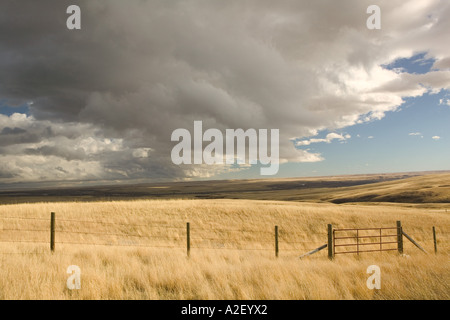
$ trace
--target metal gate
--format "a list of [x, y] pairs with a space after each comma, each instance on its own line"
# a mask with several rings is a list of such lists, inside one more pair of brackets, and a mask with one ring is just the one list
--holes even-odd
[[[397, 245], [398, 243], [397, 239], [398, 235], [396, 226], [391, 228], [369, 228], [347, 229], [333, 229], [333, 254], [357, 253], [358, 254], [364, 252], [398, 251], [398, 247], [393, 248], [393, 244]], [[339, 251], [335, 250], [339, 248]]]

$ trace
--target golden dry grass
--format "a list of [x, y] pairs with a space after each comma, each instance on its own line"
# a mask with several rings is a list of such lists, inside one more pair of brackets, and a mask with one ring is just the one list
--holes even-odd
[[[231, 200], [138, 200], [128, 201], [77, 203], [49, 203], [6, 205], [0, 206], [0, 241], [41, 241], [42, 243], [0, 242], [0, 299], [450, 299], [449, 246], [450, 217], [444, 208], [425, 208], [397, 205], [339, 205], [324, 203], [300, 203], [275, 201]], [[395, 252], [339, 255], [332, 261], [328, 261], [325, 250], [302, 260], [298, 259], [300, 255], [325, 243], [327, 223], [332, 223], [335, 228], [378, 227], [395, 227], [395, 220], [401, 220], [405, 231], [422, 245], [429, 253], [423, 254], [405, 239], [405, 252], [408, 256], [400, 256]], [[81, 290], [68, 290], [65, 284], [69, 275], [65, 272], [70, 264], [81, 267]], [[366, 285], [368, 266], [374, 264], [381, 267], [381, 290], [369, 290]], [[56, 251], [52, 254], [48, 251], [50, 211], [56, 212]], [[274, 225], [280, 226], [280, 253], [278, 259], [274, 257]], [[192, 243], [191, 256], [186, 258], [186, 222], [190, 222]], [[438, 254], [433, 253], [432, 226], [436, 226], [438, 238]]]

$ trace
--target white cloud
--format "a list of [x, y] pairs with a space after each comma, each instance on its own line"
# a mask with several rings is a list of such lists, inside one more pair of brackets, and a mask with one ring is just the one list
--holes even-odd
[[450, 99], [440, 99], [439, 101], [439, 105], [445, 105], [450, 106]]
[[322, 139], [314, 138], [307, 140], [297, 141], [296, 144], [298, 146], [305, 146], [309, 145], [313, 143], [318, 143], [323, 142], [330, 143], [334, 140], [344, 141], [351, 138], [351, 135], [347, 134], [343, 135], [335, 133], [328, 133], [326, 137]]
[[147, 158], [149, 156], [149, 152], [150, 152], [154, 149], [150, 148], [137, 148], [139, 149], [135, 149], [132, 153], [133, 157], [138, 158]]
[[410, 136], [420, 136], [421, 138], [425, 137], [421, 134], [423, 133], [417, 132], [413, 132], [408, 134]]
[[433, 136], [432, 139], [437, 141], [438, 140], [442, 139], [441, 138], [440, 136]]
[[300, 162], [306, 163], [311, 162], [319, 162], [325, 160], [321, 155], [320, 153], [312, 153], [308, 151], [304, 151], [303, 155]]
[[[0, 114], [0, 180], [6, 183], [20, 181], [29, 182], [47, 180], [53, 181], [64, 180], [95, 180], [113, 178], [124, 178], [132, 176], [134, 168], [132, 158], [143, 158], [153, 148], [135, 148], [125, 145], [123, 138], [107, 138], [92, 125], [77, 123], [62, 123], [45, 120], [39, 120], [25, 114], [15, 113], [10, 116]], [[128, 162], [129, 168], [119, 168], [114, 164], [118, 161]]]

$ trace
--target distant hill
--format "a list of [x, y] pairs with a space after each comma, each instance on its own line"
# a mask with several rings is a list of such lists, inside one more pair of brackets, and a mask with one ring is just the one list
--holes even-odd
[[328, 196], [321, 198], [323, 200], [335, 203], [358, 202], [388, 202], [411, 203], [450, 203], [450, 174], [440, 174], [436, 175], [430, 175], [420, 176], [393, 181], [376, 183], [355, 187], [341, 188], [340, 190], [336, 190]]
[[106, 186], [40, 189], [0, 191], [0, 204], [29, 202], [94, 201], [142, 199], [236, 199], [297, 201], [342, 203], [361, 202], [431, 203], [450, 203], [450, 171], [442, 172], [423, 172], [353, 175], [276, 179], [228, 180], [176, 182], [129, 185], [120, 184]]

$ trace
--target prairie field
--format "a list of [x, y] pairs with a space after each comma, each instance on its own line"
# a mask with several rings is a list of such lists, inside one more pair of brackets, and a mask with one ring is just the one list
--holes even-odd
[[[445, 204], [427, 205], [376, 203], [341, 204], [233, 199], [175, 200], [140, 200], [89, 202], [63, 202], [6, 204], [0, 206], [0, 299], [251, 299], [450, 299], [449, 247], [450, 217]], [[307, 257], [299, 259], [302, 254], [327, 243], [327, 225], [332, 224], [334, 228], [395, 227], [397, 219], [402, 222], [403, 230], [422, 246], [428, 253], [421, 251], [405, 238], [403, 256], [396, 251], [336, 255], [332, 261], [328, 259], [326, 249]], [[369, 277], [366, 269], [371, 265], [378, 265], [381, 271], [381, 289], [370, 290], [365, 283]], [[67, 267], [77, 265], [81, 271], [81, 289], [69, 290], [67, 286]], [[50, 252], [50, 212], [55, 212], [55, 251]], [[275, 257], [274, 230], [277, 225], [279, 232], [279, 255]], [[187, 222], [190, 227], [190, 255], [187, 257]], [[432, 227], [436, 228], [437, 250], [435, 254]]]

